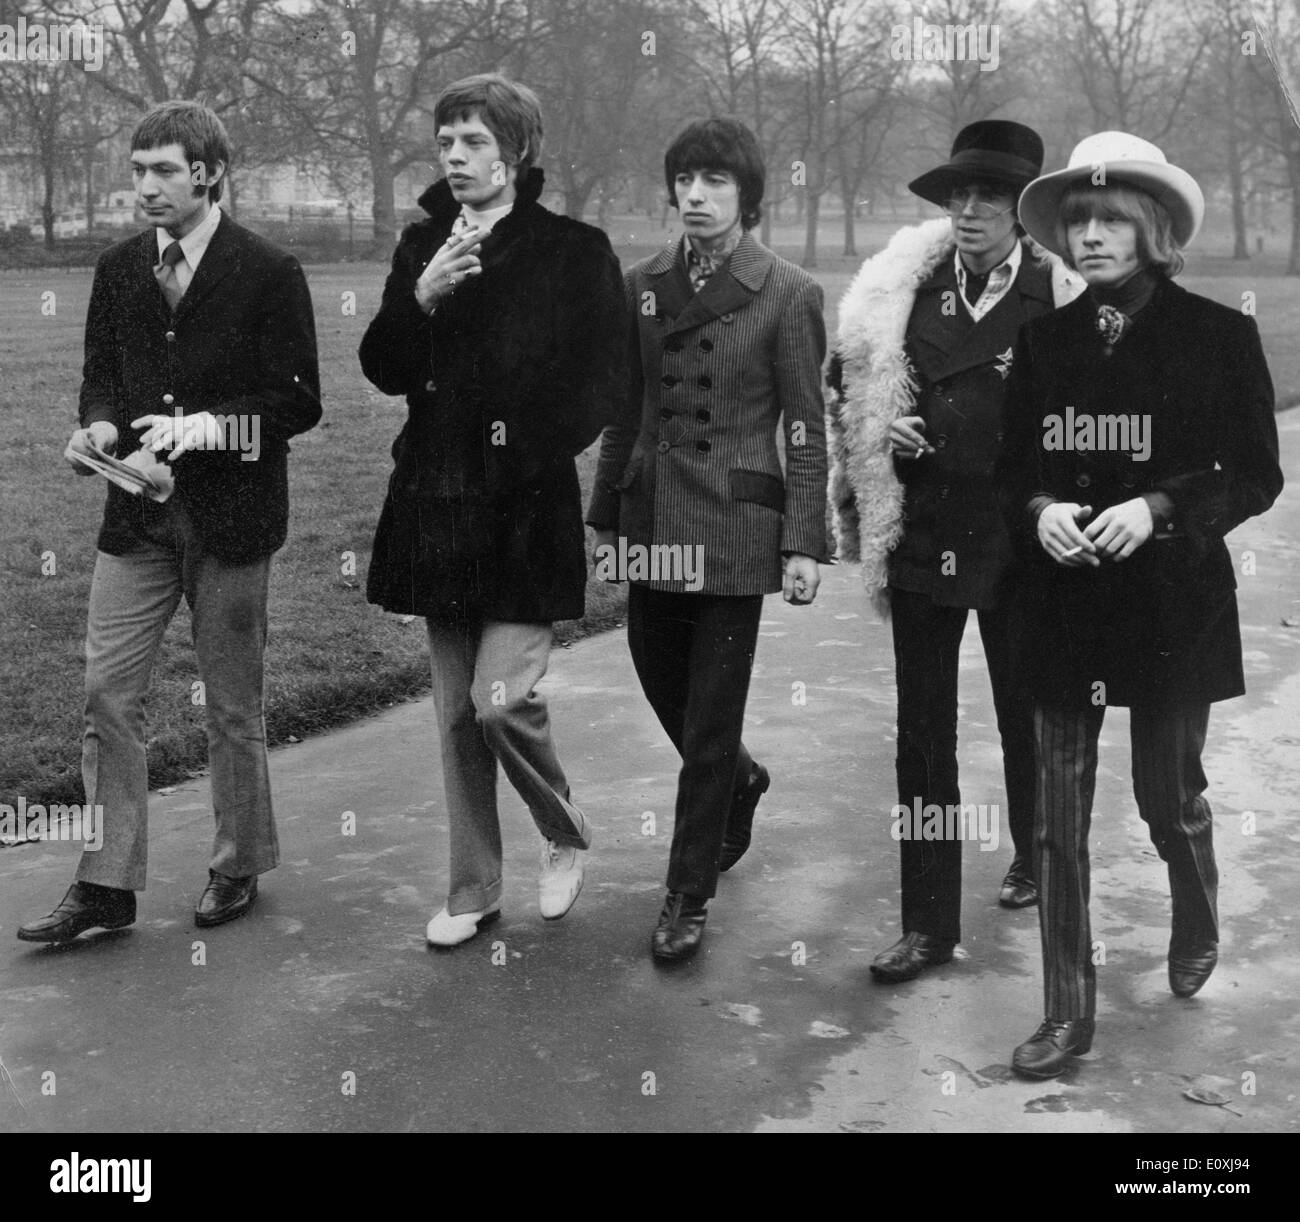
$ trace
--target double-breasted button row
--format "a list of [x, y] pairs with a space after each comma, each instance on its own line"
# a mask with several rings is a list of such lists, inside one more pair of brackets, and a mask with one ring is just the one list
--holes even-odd
[[[665, 341], [663, 351], [673, 354], [681, 353], [685, 346], [684, 342], [676, 336]], [[712, 351], [714, 347], [713, 341], [703, 337], [699, 342], [699, 349], [707, 354]]]

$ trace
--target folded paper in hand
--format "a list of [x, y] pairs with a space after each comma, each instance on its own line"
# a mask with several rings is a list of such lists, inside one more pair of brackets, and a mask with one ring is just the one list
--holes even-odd
[[174, 482], [171, 470], [167, 465], [156, 460], [149, 451], [142, 449], [134, 452], [124, 460], [120, 460], [101, 449], [91, 440], [92, 454], [87, 454], [68, 448], [66, 455], [103, 476], [118, 486], [135, 495], [143, 495], [156, 502], [165, 502], [172, 493]]

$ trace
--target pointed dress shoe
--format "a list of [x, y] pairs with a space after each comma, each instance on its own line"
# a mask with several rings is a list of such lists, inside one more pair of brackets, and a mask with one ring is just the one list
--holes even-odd
[[669, 892], [652, 938], [652, 955], [659, 962], [679, 962], [690, 958], [698, 951], [707, 915], [707, 899], [680, 892]]
[[136, 900], [134, 891], [111, 888], [83, 882], [74, 882], [59, 905], [48, 915], [20, 927], [15, 933], [19, 940], [40, 943], [57, 943], [69, 941], [90, 928], [119, 929], [133, 924], [136, 918]]
[[935, 936], [909, 931], [895, 944], [877, 956], [870, 965], [870, 971], [877, 981], [889, 983], [897, 983], [913, 979], [927, 967], [950, 962], [956, 943]]
[[1171, 944], [1168, 959], [1168, 972], [1170, 988], [1174, 995], [1180, 998], [1190, 998], [1198, 992], [1213, 972], [1218, 956], [1217, 942], [1205, 941], [1176, 950]]
[[243, 915], [251, 907], [257, 896], [257, 876], [230, 877], [209, 869], [209, 882], [195, 910], [194, 919], [198, 928], [209, 928], [231, 921]]
[[770, 773], [761, 765], [755, 764], [745, 784], [740, 788], [734, 791], [723, 842], [719, 865], [720, 872], [725, 872], [732, 868], [746, 852], [751, 842], [753, 820], [757, 805], [763, 795], [770, 787]]
[[501, 915], [499, 902], [485, 910], [453, 915], [444, 907], [431, 919], [426, 928], [426, 938], [428, 945], [440, 948], [449, 948], [469, 940], [484, 928], [496, 922]]
[[556, 920], [565, 916], [576, 900], [582, 888], [585, 870], [585, 851], [573, 846], [561, 845], [547, 838], [542, 845], [539, 881], [539, 908], [544, 920]]
[[1003, 908], [1017, 909], [1035, 905], [1038, 901], [1038, 890], [1029, 859], [1016, 853], [1000, 888], [999, 903]]
[[1071, 1057], [1086, 1054], [1090, 1049], [1095, 1030], [1095, 1020], [1088, 1017], [1068, 1020], [1045, 1019], [1033, 1036], [1014, 1050], [1011, 1067], [1019, 1076], [1032, 1079], [1046, 1079], [1058, 1076], [1068, 1065]]

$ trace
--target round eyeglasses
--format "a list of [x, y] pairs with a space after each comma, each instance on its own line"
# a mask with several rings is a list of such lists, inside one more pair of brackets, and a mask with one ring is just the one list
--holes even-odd
[[1015, 208], [1015, 204], [1000, 209], [984, 201], [972, 201], [965, 197], [954, 195], [945, 202], [944, 209], [951, 216], [955, 217], [968, 213], [978, 220], [991, 220], [1010, 212]]

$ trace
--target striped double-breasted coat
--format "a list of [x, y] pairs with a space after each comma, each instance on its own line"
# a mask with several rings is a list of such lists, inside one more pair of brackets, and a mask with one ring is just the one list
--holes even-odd
[[[799, 553], [826, 561], [826, 452], [820, 372], [825, 353], [822, 289], [810, 275], [772, 253], [747, 232], [724, 265], [695, 293], [688, 277], [680, 238], [631, 269], [624, 278], [629, 308], [634, 314], [628, 393], [614, 422], [606, 428], [587, 520], [595, 529], [617, 530], [631, 548], [697, 548], [702, 571], [691, 589], [714, 595], [759, 595], [782, 588], [782, 553]], [[682, 591], [687, 583], [661, 574], [638, 582], [654, 590]], [[778, 425], [784, 433], [784, 470], [777, 442]]]

